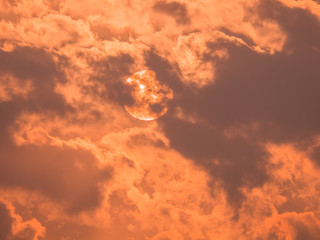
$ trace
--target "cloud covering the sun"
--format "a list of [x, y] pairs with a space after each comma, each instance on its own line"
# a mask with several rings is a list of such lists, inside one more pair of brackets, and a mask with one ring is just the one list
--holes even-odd
[[[310, 0], [296, 1], [283, 0], [251, 1], [165, 0], [146, 1], [140, 0], [119, 1], [31, 0], [0, 0], [0, 238], [7, 240], [92, 240], [111, 239], [124, 240], [203, 239], [240, 240], [253, 239], [318, 240], [320, 236], [320, 142], [319, 111], [320, 13], [319, 2]], [[158, 80], [172, 89], [173, 95], [167, 114], [155, 121], [146, 122], [131, 118], [123, 106], [130, 100], [124, 84], [126, 79], [134, 73], [144, 69], [154, 70]]]

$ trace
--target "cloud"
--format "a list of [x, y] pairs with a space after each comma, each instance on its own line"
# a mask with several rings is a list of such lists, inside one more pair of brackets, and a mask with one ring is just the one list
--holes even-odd
[[[3, 49], [10, 49], [17, 45], [44, 48], [73, 58], [77, 52], [88, 53], [93, 56], [100, 52], [110, 55], [110, 45], [115, 45], [117, 50], [122, 45], [126, 44], [134, 49], [131, 53], [138, 59], [138, 55], [133, 52], [154, 48], [162, 56], [167, 58], [173, 64], [178, 64], [177, 72], [181, 71], [182, 76], [186, 79], [186, 83], [191, 82], [201, 87], [212, 82], [216, 71], [214, 61], [210, 64], [204, 60], [205, 56], [210, 51], [206, 46], [208, 42], [214, 42], [224, 34], [232, 34], [224, 40], [230, 40], [234, 36], [238, 36], [239, 40], [248, 44], [257, 51], [271, 54], [282, 50], [286, 37], [276, 22], [270, 19], [262, 19], [253, 9], [258, 5], [258, 1], [243, 2], [234, 0], [231, 5], [219, 2], [209, 3], [205, 1], [195, 2], [174, 2], [156, 1], [152, 3], [136, 1], [130, 4], [123, 2], [114, 3], [107, 1], [96, 4], [85, 2], [75, 5], [74, 1], [67, 1], [56, 3], [54, 8], [51, 4], [33, 2], [27, 3], [23, 1], [16, 5], [9, 7], [19, 18], [24, 17], [24, 21], [2, 21], [0, 25], [3, 30]], [[227, 54], [224, 48], [213, 52], [213, 57], [223, 58]], [[41, 8], [41, 14], [34, 12], [36, 8]], [[109, 14], [101, 11], [107, 6]], [[26, 15], [33, 12], [33, 17]], [[28, 11], [22, 12], [26, 6]], [[135, 22], [131, 22], [131, 18], [135, 18]], [[199, 83], [193, 79], [199, 78]], [[240, 23], [235, 26], [234, 22]]]
[[311, 0], [297, 1], [299, 2], [284, 0], [280, 0], [281, 3], [291, 8], [293, 8], [305, 10], [318, 17], [316, 18], [319, 18], [320, 16], [320, 10], [319, 1], [315, 0]]
[[271, 155], [266, 166], [269, 177], [269, 181], [264, 184], [262, 188], [256, 188], [251, 190], [245, 189], [246, 200], [241, 209], [239, 225], [245, 222], [245, 236], [257, 239], [280, 239], [284, 238], [291, 239], [315, 239], [319, 237], [319, 219], [317, 216], [319, 209], [317, 204], [318, 200], [315, 194], [319, 181], [318, 173], [320, 168], [314, 168], [314, 163], [307, 157], [305, 153], [298, 151], [289, 145], [268, 145], [267, 148]]
[[11, 100], [15, 97], [19, 97], [26, 98], [27, 93], [32, 89], [31, 83], [30, 81], [22, 82], [21, 82], [12, 76], [10, 75], [3, 75], [0, 81], [0, 101], [3, 102]]
[[[76, 1], [72, 0], [58, 1], [19, 0], [0, 2], [0, 159], [0, 222], [1, 234], [9, 239], [86, 240], [121, 239], [319, 239], [319, 177], [318, 155], [319, 142], [318, 85], [319, 39], [318, 4], [314, 1], [241, 1], [183, 1]], [[124, 86], [124, 80], [134, 73], [144, 69], [154, 70], [158, 80], [173, 89], [174, 97], [167, 114], [154, 122], [144, 122], [132, 118], [122, 106], [132, 101]]]
[[45, 232], [45, 227], [43, 227], [37, 219], [33, 218], [30, 220], [24, 221], [20, 215], [16, 213], [13, 205], [9, 202], [1, 200], [0, 206], [1, 208], [1, 219], [2, 223], [1, 239], [8, 240], [28, 239], [33, 240], [37, 240], [44, 236]]
[[157, 11], [162, 12], [169, 15], [173, 17], [178, 24], [186, 24], [190, 23], [190, 19], [188, 16], [187, 8], [186, 8], [185, 4], [177, 2], [173, 2], [159, 1], [155, 3], [156, 4], [152, 7]]
[[5, 205], [1, 203], [0, 208], [0, 213], [1, 225], [0, 223], [1, 229], [1, 239], [6, 239], [11, 234], [11, 230], [12, 220], [9, 214], [9, 212]]
[[2, 187], [20, 187], [41, 192], [57, 201], [61, 201], [70, 211], [78, 211], [92, 208], [98, 205], [101, 198], [99, 187], [99, 183], [108, 180], [111, 174], [109, 169], [100, 169], [95, 166], [94, 159], [89, 153], [67, 149], [59, 149], [59, 147], [43, 147], [39, 149], [30, 147], [7, 147], [6, 153], [2, 156], [3, 162], [1, 165], [1, 183]]

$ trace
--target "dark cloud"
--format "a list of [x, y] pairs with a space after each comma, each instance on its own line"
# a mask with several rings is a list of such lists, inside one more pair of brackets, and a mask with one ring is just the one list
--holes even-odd
[[[223, 181], [223, 184], [229, 194], [229, 200], [234, 204], [241, 204], [242, 196], [237, 188], [247, 185], [252, 187], [262, 184], [266, 178], [266, 175], [263, 167], [267, 154], [262, 150], [260, 146], [241, 138], [233, 139], [227, 139], [223, 134], [223, 129], [215, 128], [214, 123], [204, 124], [194, 124], [176, 118], [171, 115], [175, 112], [171, 111], [161, 119], [163, 129], [170, 140], [171, 146], [189, 158], [193, 159], [196, 163], [200, 165], [215, 177]], [[201, 94], [197, 95], [196, 92], [183, 86], [179, 79], [173, 72], [170, 64], [159, 56], [152, 52], [146, 56], [148, 66], [155, 71], [160, 82], [166, 83], [174, 90], [174, 100], [171, 107], [182, 107], [184, 111], [190, 108], [196, 112], [202, 107], [204, 103], [198, 103]], [[211, 113], [210, 107], [206, 110]]]
[[318, 164], [319, 167], [320, 165], [320, 147], [316, 147], [313, 149], [312, 150], [309, 155], [312, 160], [317, 164]]
[[167, 136], [170, 140], [171, 146], [189, 158], [193, 159], [195, 163], [200, 165], [216, 179], [220, 179], [229, 196], [230, 203], [237, 205], [241, 203], [243, 197], [238, 188], [245, 186], [250, 187], [255, 187], [261, 185], [267, 179], [264, 167], [265, 160], [267, 159], [268, 154], [258, 145], [242, 138], [227, 139], [219, 130], [210, 129], [207, 125], [201, 124], [195, 124], [177, 119], [164, 118], [163, 122], [163, 128]]
[[316, 240], [320, 239], [320, 228], [315, 227], [312, 229], [309, 228], [304, 224], [300, 222], [296, 224], [295, 229], [297, 233], [296, 236], [296, 240], [304, 240], [308, 239], [309, 240]]
[[152, 111], [152, 112], [157, 113], [161, 113], [164, 109], [166, 106], [166, 104], [162, 103], [154, 103], [156, 104], [152, 104], [151, 103], [150, 108]]
[[[6, 52], [0, 51], [0, 74], [11, 74], [20, 81], [31, 80], [34, 88], [29, 94], [27, 99], [16, 97], [9, 101], [0, 103], [1, 120], [0, 125], [1, 134], [0, 139], [1, 144], [0, 149], [3, 153], [0, 158], [1, 171], [0, 185], [7, 187], [15, 187], [19, 186], [28, 189], [39, 191], [57, 200], [65, 201], [69, 209], [76, 211], [87, 208], [91, 208], [99, 204], [101, 196], [97, 185], [99, 181], [107, 179], [111, 176], [109, 171], [98, 170], [97, 166], [95, 166], [96, 160], [90, 153], [66, 148], [62, 149], [58, 147], [33, 147], [29, 146], [19, 147], [14, 144], [11, 137], [10, 129], [19, 115], [25, 112], [55, 114], [63, 115], [70, 107], [66, 105], [61, 96], [55, 93], [54, 89], [55, 81], [63, 81], [63, 75], [61, 74], [50, 56], [43, 51], [37, 49], [27, 48], [18, 48], [12, 52]], [[76, 166], [79, 161], [90, 174], [82, 170]]]
[[[21, 230], [16, 234], [14, 235], [12, 231], [13, 223], [13, 219], [6, 205], [0, 202], [0, 239], [3, 240], [33, 240], [36, 234], [36, 230], [27, 225]], [[20, 226], [18, 228], [22, 226], [20, 224]]]
[[111, 169], [99, 169], [96, 158], [92, 154], [87, 151], [68, 148], [33, 146], [28, 145], [20, 147], [15, 145], [12, 141], [9, 129], [15, 119], [18, 115], [21, 108], [18, 103], [12, 101], [0, 104], [0, 110], [2, 114], [0, 129], [1, 131], [0, 142], [1, 140], [0, 150], [2, 153], [0, 157], [0, 185], [3, 187], [21, 187], [29, 190], [38, 191], [50, 197], [54, 200], [64, 204], [70, 213], [91, 209], [99, 205], [102, 197], [98, 184], [111, 178]]
[[8, 238], [11, 234], [11, 228], [13, 221], [13, 220], [8, 209], [7, 208], [4, 204], [0, 202], [0, 239], [3, 240], [8, 240]]
[[33, 90], [29, 93], [27, 101], [20, 99], [15, 99], [17, 105], [24, 111], [37, 112], [50, 111], [59, 114], [64, 114], [66, 110], [71, 110], [70, 106], [66, 105], [64, 100], [61, 95], [57, 94], [55, 91], [55, 81], [62, 82], [66, 79], [54, 62], [51, 56], [44, 51], [39, 49], [31, 48], [25, 48], [17, 48], [11, 52], [7, 52], [0, 50], [0, 75], [8, 74], [12, 75], [22, 82], [28, 80], [32, 81]]
[[103, 237], [105, 236], [105, 232], [104, 232], [100, 229], [93, 227], [82, 225], [77, 224], [70, 222], [69, 221], [63, 224], [59, 222], [53, 221], [48, 223], [47, 227], [45, 240], [53, 240], [67, 238], [67, 239], [88, 240], [86, 239], [95, 240], [99, 240]]
[[259, 9], [264, 17], [277, 21], [284, 32], [289, 36], [282, 52], [271, 55], [258, 54], [245, 47], [233, 46], [223, 42], [218, 44], [228, 47], [230, 58], [217, 74], [216, 82], [211, 86], [202, 90], [194, 98], [194, 105], [185, 107], [186, 111], [195, 112], [209, 123], [222, 129], [234, 126], [249, 125], [255, 123], [261, 123], [261, 128], [255, 137], [264, 141], [268, 140], [280, 142], [292, 142], [311, 137], [320, 132], [319, 124], [320, 116], [318, 112], [320, 83], [318, 79], [320, 72], [318, 65], [320, 58], [318, 50], [320, 46], [320, 26], [317, 18], [302, 10], [284, 8], [281, 4], [270, 1], [265, 1]]
[[99, 169], [97, 165], [97, 161], [93, 155], [86, 151], [74, 150], [70, 148], [24, 146], [20, 147], [16, 146], [12, 141], [9, 130], [20, 113], [28, 112], [33, 113], [37, 113], [58, 114], [62, 116], [68, 111], [72, 111], [71, 107], [66, 104], [61, 96], [54, 91], [56, 81], [64, 81], [64, 77], [61, 73], [50, 55], [39, 49], [27, 48], [18, 48], [11, 52], [0, 51], [0, 74], [11, 74], [20, 81], [32, 80], [33, 89], [26, 99], [16, 97], [10, 101], [0, 103], [1, 120], [0, 125], [1, 134], [0, 139], [1, 144], [0, 149], [2, 153], [0, 159], [0, 185], [4, 187], [20, 187], [31, 190], [39, 191], [57, 201], [62, 201], [70, 212], [76, 212], [93, 208], [98, 206], [102, 197], [98, 184], [101, 182], [109, 179], [111, 175], [111, 169]]
[[21, 231], [11, 238], [9, 239], [12, 240], [34, 240], [35, 234], [35, 230], [30, 228], [26, 228], [22, 230]]
[[[264, 163], [268, 155], [259, 144], [265, 142], [297, 142], [306, 140], [320, 133], [320, 116], [319, 111], [320, 93], [319, 69], [320, 55], [317, 49], [320, 49], [320, 26], [317, 18], [301, 10], [284, 8], [281, 4], [270, 1], [262, 2], [258, 9], [262, 17], [277, 21], [284, 32], [289, 36], [283, 52], [270, 55], [257, 53], [248, 48], [221, 41], [214, 44], [207, 44], [210, 48], [214, 49], [223, 47], [228, 49], [230, 57], [218, 71], [214, 83], [197, 91], [183, 87], [178, 87], [181, 83], [179, 79], [171, 73], [173, 67], [154, 53], [147, 56], [147, 64], [156, 71], [157, 75], [165, 75], [166, 81], [171, 82], [175, 96], [174, 105], [182, 108], [186, 115], [197, 116], [203, 122], [194, 124], [176, 119], [169, 114], [161, 120], [165, 132], [174, 148], [206, 169], [215, 177], [219, 177], [224, 183], [229, 194], [230, 200], [238, 202], [241, 198], [237, 189], [243, 186], [253, 187], [263, 183], [267, 179], [264, 169]], [[225, 130], [234, 128], [243, 130], [251, 138], [237, 137], [229, 139], [223, 134]], [[250, 131], [243, 128], [252, 126], [258, 124], [257, 129]], [[219, 160], [219, 164], [215, 164], [215, 159]]]
[[[111, 100], [120, 105], [131, 105], [134, 101], [132, 97], [131, 88], [128, 88], [125, 84], [126, 78], [133, 74], [130, 70], [130, 68], [134, 63], [134, 59], [128, 54], [121, 54], [117, 56], [110, 56], [98, 62], [92, 62], [91, 65], [94, 65], [97, 70], [98, 75], [94, 76], [90, 79], [93, 84], [93, 87], [89, 88], [86, 87], [83, 91], [99, 96], [102, 100], [106, 102]], [[105, 88], [101, 91], [98, 85], [102, 84]]]
[[73, 222], [67, 222], [62, 225], [58, 222], [54, 221], [49, 222], [47, 226], [46, 237], [47, 240], [53, 240], [60, 239], [64, 237], [72, 239], [86, 240], [88, 239], [92, 240], [111, 239], [145, 239], [152, 236], [152, 234], [147, 234], [151, 232], [154, 234], [155, 230], [143, 231], [133, 231], [128, 228], [130, 224], [138, 226], [139, 222], [132, 217], [133, 213], [135, 213], [139, 211], [133, 202], [128, 199], [123, 192], [119, 191], [113, 191], [109, 197], [108, 201], [110, 205], [110, 213], [112, 218], [112, 222], [105, 229], [88, 226]]
[[17, 6], [17, 2], [18, 4], [19, 0], [4, 0], [4, 3], [7, 4], [14, 6]]
[[162, 1], [158, 1], [153, 7], [154, 10], [165, 13], [166, 14], [173, 17], [178, 24], [189, 24], [191, 20], [190, 19], [188, 15], [187, 7], [183, 4], [178, 2], [172, 1], [173, 2]]
[[152, 50], [146, 53], [145, 55], [146, 65], [156, 73], [156, 77], [159, 82], [168, 86], [173, 90], [175, 97], [176, 95], [175, 99], [180, 98], [179, 95], [183, 93], [188, 93], [186, 92], [191, 90], [185, 86], [181, 81], [176, 73], [176, 69], [165, 59], [158, 55], [156, 51], [153, 48]]
[[59, 0], [44, 0], [44, 4], [45, 4], [52, 10], [57, 11], [57, 12], [61, 10], [62, 5], [63, 1]]
[[1, 157], [0, 170], [0, 185], [3, 187], [21, 187], [26, 189], [38, 191], [65, 205], [70, 212], [76, 212], [84, 210], [88, 210], [93, 208], [99, 206], [102, 196], [98, 184], [111, 178], [111, 169], [99, 169], [97, 165], [97, 160], [89, 152], [82, 150], [74, 150], [69, 148], [51, 147], [49, 146], [45, 147], [25, 146], [21, 147], [11, 146], [7, 146], [5, 151]]
[[0, 121], [0, 146], [5, 146], [10, 140], [9, 134], [10, 135], [8, 126], [12, 125], [13, 121], [15, 120], [19, 113], [19, 105], [18, 107], [17, 103], [13, 102], [9, 101], [11, 102], [0, 103], [0, 112], [1, 116]]
[[282, 141], [296, 141], [302, 138], [307, 138], [319, 133], [320, 128], [318, 123], [320, 119], [318, 112], [320, 83], [318, 79], [320, 72], [318, 65], [320, 55], [317, 50], [320, 46], [320, 26], [317, 18], [301, 10], [284, 8], [281, 4], [265, 0], [261, 7], [261, 14], [277, 21], [288, 36], [288, 39], [283, 52], [272, 55], [265, 55], [256, 53], [245, 47], [233, 46], [223, 42], [219, 43], [228, 47], [230, 58], [219, 72], [215, 83], [199, 92], [194, 97], [194, 104], [185, 106], [186, 111], [195, 112], [209, 123], [222, 129], [232, 126], [248, 125], [255, 123], [261, 123], [262, 127], [257, 137], [263, 140]]
[[57, 70], [51, 56], [42, 50], [34, 48], [29, 48], [27, 47], [23, 48], [16, 48], [11, 52], [7, 52], [0, 50], [0, 71], [3, 73], [10, 73], [14, 74], [17, 78], [24, 79], [34, 79], [38, 81], [44, 81], [50, 79], [57, 74]]

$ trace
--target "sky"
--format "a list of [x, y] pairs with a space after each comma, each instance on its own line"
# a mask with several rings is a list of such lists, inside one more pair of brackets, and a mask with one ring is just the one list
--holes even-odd
[[[320, 240], [320, 231], [320, 2], [316, 0], [149, 0], [81, 0], [0, 0], [0, 240], [280, 240]], [[174, 97], [168, 104], [167, 113], [155, 120], [145, 121], [132, 117], [124, 107], [132, 97], [125, 87], [125, 81], [133, 74], [143, 70], [153, 70], [158, 82], [172, 91]]]

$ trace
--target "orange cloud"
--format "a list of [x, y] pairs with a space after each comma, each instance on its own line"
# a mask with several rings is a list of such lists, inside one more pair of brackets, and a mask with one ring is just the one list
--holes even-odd
[[31, 81], [26, 81], [24, 82], [20, 81], [16, 78], [10, 75], [2, 75], [0, 81], [0, 102], [4, 102], [12, 100], [12, 98], [17, 97], [19, 97], [26, 98], [28, 93], [31, 91], [32, 87]]
[[[219, 239], [223, 240], [272, 239], [320, 239], [319, 201], [320, 171], [317, 164], [318, 106], [318, 56], [299, 40], [300, 33], [295, 35], [279, 16], [261, 12], [262, 2], [257, 0], [208, 1], [204, 0], [150, 1], [74, 1], [20, 0], [0, 2], [0, 195], [0, 237], [2, 229], [9, 239], [57, 240], [146, 239], [152, 240], [175, 239]], [[156, 121], [143, 122], [131, 117], [123, 107], [128, 99], [124, 86], [125, 80], [133, 73], [144, 69], [152, 69], [161, 83], [167, 84], [174, 90], [172, 103], [166, 115]], [[291, 16], [290, 8], [301, 8], [317, 16], [318, 6], [314, 1], [281, 1], [283, 5], [277, 5], [277, 11]], [[314, 47], [319, 39], [312, 35]], [[291, 20], [302, 16], [293, 14]]]
[[309, 0], [298, 1], [286, 0], [280, 0], [278, 1], [291, 8], [293, 8], [302, 9], [307, 11], [316, 16], [318, 17], [316, 18], [320, 18], [320, 6], [318, 2], [317, 1]]
[[0, 204], [4, 211], [1, 210], [1, 215], [6, 214], [7, 216], [1, 216], [1, 220], [5, 217], [10, 221], [1, 224], [9, 224], [10, 228], [7, 229], [7, 231], [6, 235], [0, 234], [3, 235], [4, 239], [24, 239], [37, 240], [43, 238], [45, 235], [45, 228], [37, 219], [33, 218], [29, 220], [24, 221], [22, 217], [18, 214], [15, 211], [15, 207], [9, 202], [1, 199]]
[[[86, 58], [101, 58], [114, 52], [125, 51], [133, 55], [136, 61], [142, 56], [137, 53], [153, 48], [162, 56], [178, 66], [177, 71], [181, 72], [182, 78], [187, 84], [191, 82], [196, 86], [200, 87], [210, 83], [214, 77], [216, 69], [215, 64], [205, 61], [204, 56], [208, 54], [212, 57], [217, 57], [223, 60], [228, 54], [226, 49], [216, 49], [211, 54], [207, 46], [208, 43], [218, 41], [221, 36], [231, 31], [231, 35], [224, 38], [225, 42], [231, 40], [236, 35], [242, 35], [247, 37], [242, 39], [238, 37], [239, 41], [251, 46], [254, 51], [263, 52], [271, 54], [282, 50], [286, 37], [275, 21], [261, 19], [258, 14], [254, 14], [249, 9], [254, 9], [259, 2], [255, 1], [246, 2], [235, 0], [229, 3], [199, 1], [175, 2], [150, 2], [136, 1], [131, 3], [106, 1], [93, 4], [89, 2], [76, 3], [72, 1], [57, 2], [56, 4], [42, 3], [35, 1], [21, 1], [14, 5], [6, 4], [6, 8], [13, 12], [20, 21], [2, 20], [0, 24], [2, 38], [6, 39], [2, 44], [2, 49], [9, 49], [17, 45], [22, 46], [30, 46], [42, 48], [67, 56], [81, 64], [83, 69], [83, 64], [90, 68], [90, 63], [86, 63], [81, 60], [81, 54], [86, 54]], [[180, 24], [179, 20], [174, 18], [180, 14], [191, 19], [187, 24]], [[140, 61], [134, 72], [143, 69], [144, 61]], [[246, 38], [250, 39], [253, 44], [249, 43]], [[38, 13], [35, 9], [41, 9]], [[109, 9], [103, 12], [102, 9]]]

